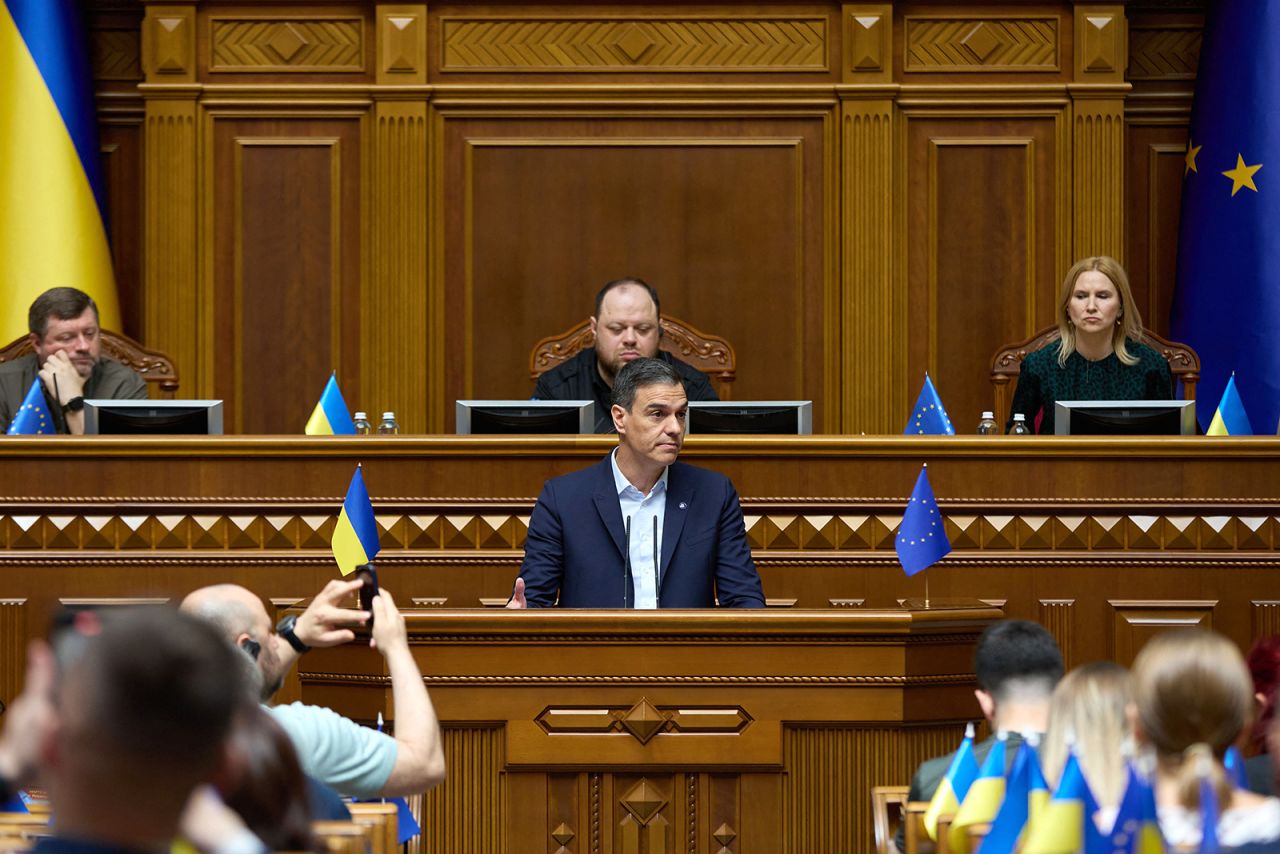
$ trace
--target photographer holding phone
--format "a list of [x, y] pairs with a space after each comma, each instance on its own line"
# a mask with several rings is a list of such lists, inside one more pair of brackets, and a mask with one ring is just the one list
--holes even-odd
[[395, 737], [361, 726], [329, 709], [300, 703], [269, 707], [269, 711], [293, 741], [305, 773], [343, 794], [364, 797], [405, 795], [425, 792], [444, 780], [445, 769], [437, 716], [409, 647], [405, 623], [389, 591], [382, 589], [372, 598], [370, 611], [348, 609], [342, 604], [365, 584], [363, 578], [350, 581], [331, 581], [296, 620], [286, 616], [273, 632], [267, 611], [258, 595], [238, 585], [217, 585], [196, 590], [184, 599], [181, 610], [206, 618], [219, 627], [227, 641], [255, 660], [264, 678], [264, 704], [277, 691], [298, 657], [313, 647], [330, 647], [350, 642], [355, 636], [350, 626], [371, 623], [371, 646], [384, 656], [391, 679], [394, 708]]

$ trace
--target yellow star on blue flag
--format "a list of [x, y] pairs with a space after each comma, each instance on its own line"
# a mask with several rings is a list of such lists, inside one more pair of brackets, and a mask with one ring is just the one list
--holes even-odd
[[46, 403], [41, 382], [37, 376], [7, 430], [8, 435], [52, 435], [58, 432]]
[[927, 466], [923, 466], [905, 510], [895, 542], [896, 551], [904, 571], [908, 576], [912, 576], [935, 563], [951, 551], [951, 545], [927, 475]]
[[942, 403], [939, 394], [926, 372], [924, 383], [912, 414], [904, 431], [904, 435], [955, 435], [955, 431]]

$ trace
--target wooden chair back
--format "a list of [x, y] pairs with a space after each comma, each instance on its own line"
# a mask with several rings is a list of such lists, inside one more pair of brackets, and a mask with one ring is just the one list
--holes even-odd
[[[154, 396], [173, 400], [179, 387], [178, 374], [172, 360], [163, 353], [145, 348], [138, 342], [122, 334], [102, 329], [101, 334], [101, 353], [137, 371], [147, 382], [149, 388], [155, 387], [160, 393]], [[33, 352], [29, 336], [24, 336], [0, 348], [0, 363], [11, 361]]]
[[393, 803], [367, 803], [362, 802], [347, 804], [354, 823], [370, 828], [372, 835], [371, 854], [396, 854], [398, 847], [398, 807]]
[[871, 793], [874, 837], [877, 854], [890, 854], [890, 843], [896, 835], [896, 831], [903, 820], [905, 807], [909, 790], [908, 786], [874, 786]]
[[929, 807], [930, 801], [909, 801], [904, 804], [902, 816], [904, 843], [904, 854], [946, 854], [947, 849], [945, 833], [936, 843], [928, 835], [924, 825], [924, 816]]
[[[660, 342], [660, 349], [700, 370], [711, 378], [721, 398], [725, 400], [730, 399], [730, 384], [736, 379], [736, 358], [733, 348], [725, 338], [702, 332], [682, 321], [664, 316], [660, 321], [663, 333]], [[594, 346], [594, 336], [588, 318], [564, 332], [544, 338], [536, 343], [530, 355], [530, 376], [535, 381], [543, 373], [569, 360], [584, 349]]]
[[[1059, 331], [1056, 325], [1041, 330], [1025, 340], [1005, 345], [996, 351], [991, 360], [990, 380], [994, 388], [994, 411], [998, 424], [1008, 417], [1011, 400], [1010, 384], [1020, 373], [1021, 364], [1027, 355], [1040, 349], [1058, 339]], [[1195, 388], [1200, 372], [1200, 360], [1195, 351], [1188, 345], [1168, 340], [1148, 330], [1143, 330], [1143, 342], [1157, 351], [1167, 360], [1175, 380], [1181, 380], [1184, 391], [1183, 399], [1195, 400]]]
[[353, 822], [335, 821], [320, 821], [312, 823], [312, 829], [322, 849], [329, 854], [368, 854], [372, 851], [373, 835], [371, 827]]

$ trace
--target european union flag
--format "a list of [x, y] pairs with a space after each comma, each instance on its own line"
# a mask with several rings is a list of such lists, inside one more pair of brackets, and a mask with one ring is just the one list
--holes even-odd
[[924, 383], [909, 422], [904, 430], [904, 434], [955, 435], [955, 431], [941, 401], [940, 396], [926, 372]]
[[1208, 423], [1234, 369], [1241, 394], [1268, 433], [1280, 418], [1280, 120], [1280, 0], [1219, 0], [1208, 8], [1185, 161], [1176, 286], [1170, 327], [1174, 337], [1192, 345], [1201, 357], [1202, 372], [1196, 403], [1201, 424]]
[[949, 553], [952, 547], [946, 534], [942, 518], [927, 476], [927, 466], [923, 466], [908, 503], [895, 542], [895, 546], [901, 565], [908, 576], [912, 576], [932, 565]]
[[7, 431], [8, 435], [34, 435], [57, 434], [57, 429], [45, 401], [41, 380], [37, 376], [22, 404], [12, 420]]

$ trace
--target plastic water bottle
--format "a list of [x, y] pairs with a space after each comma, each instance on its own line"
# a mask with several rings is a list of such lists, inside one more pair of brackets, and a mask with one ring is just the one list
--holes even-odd
[[394, 435], [399, 433], [399, 427], [394, 412], [389, 411], [382, 414], [382, 418], [377, 431], [379, 435]]
[[372, 426], [366, 413], [362, 411], [357, 411], [354, 416], [354, 426], [356, 435], [368, 435], [372, 433]]
[[1013, 415], [1013, 424], [1009, 434], [1014, 435], [1029, 435], [1031, 431], [1026, 423], [1024, 415], [1020, 413]]
[[1000, 431], [995, 421], [993, 412], [989, 411], [983, 411], [978, 426], [977, 433], [984, 436], [991, 435], [999, 435]]

